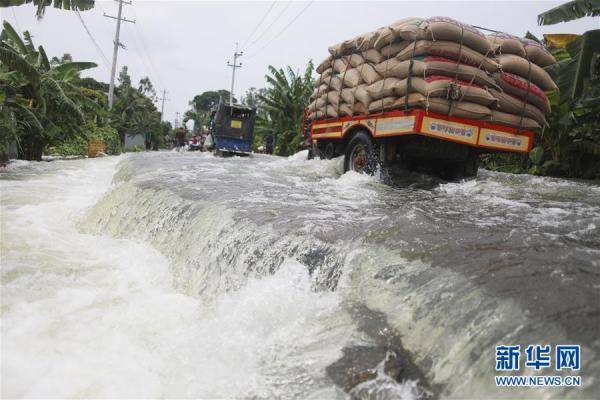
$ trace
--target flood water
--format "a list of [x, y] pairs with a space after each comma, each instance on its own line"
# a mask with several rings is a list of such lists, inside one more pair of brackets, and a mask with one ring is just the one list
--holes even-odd
[[[600, 186], [591, 183], [480, 171], [478, 179], [459, 183], [432, 183], [398, 187], [383, 184], [376, 178], [341, 171], [341, 160], [305, 160], [302, 154], [286, 158], [257, 155], [247, 158], [217, 158], [205, 153], [158, 152], [84, 160], [13, 164], [1, 173], [2, 397], [146, 397], [343, 399], [347, 397], [377, 399], [478, 398], [600, 398]], [[582, 345], [582, 388], [504, 389], [494, 386], [496, 344], [539, 344], [578, 344]], [[345, 391], [344, 386], [351, 368], [379, 368], [376, 376]], [[401, 363], [399, 383], [382, 372], [382, 361], [392, 353]]]

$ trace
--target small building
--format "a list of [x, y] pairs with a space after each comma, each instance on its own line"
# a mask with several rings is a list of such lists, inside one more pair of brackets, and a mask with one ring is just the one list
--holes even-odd
[[125, 134], [124, 147], [124, 151], [128, 151], [145, 150], [146, 148], [145, 136], [142, 134]]

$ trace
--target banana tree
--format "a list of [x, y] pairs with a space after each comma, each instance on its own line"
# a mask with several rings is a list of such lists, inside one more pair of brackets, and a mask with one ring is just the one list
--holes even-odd
[[26, 4], [32, 3], [36, 10], [36, 16], [41, 19], [44, 15], [46, 7], [53, 6], [54, 8], [68, 10], [81, 11], [85, 11], [93, 8], [95, 4], [95, 0], [0, 0], [0, 7], [7, 7], [20, 6]]
[[[546, 163], [561, 170], [561, 173], [574, 176], [600, 177], [600, 30], [590, 30], [581, 35], [547, 35], [546, 44], [559, 60], [558, 64], [546, 68], [553, 76], [559, 88], [559, 93], [551, 93], [549, 97], [552, 105], [552, 113], [549, 118], [549, 126], [542, 131], [541, 138], [545, 149], [551, 154], [551, 159]], [[538, 19], [540, 23], [546, 25], [587, 16], [600, 16], [600, 0], [577, 0], [559, 6], [540, 15]]]
[[29, 33], [25, 32], [22, 39], [8, 22], [4, 21], [2, 33], [0, 33], [0, 92], [2, 125], [9, 125], [13, 127], [11, 131], [20, 145], [20, 154], [23, 158], [31, 160], [40, 160], [44, 148], [52, 142], [65, 140], [79, 134], [83, 134], [82, 128], [85, 118], [82, 104], [93, 113], [97, 104], [75, 83], [81, 71], [95, 67], [97, 64], [86, 62], [72, 62], [51, 66], [43, 46], [35, 47]]
[[289, 66], [286, 70], [269, 66], [270, 75], [266, 76], [267, 84], [266, 93], [258, 95], [265, 115], [257, 120], [258, 130], [264, 132], [269, 131], [275, 135], [277, 144], [275, 149], [277, 154], [286, 155], [293, 153], [296, 149], [301, 139], [300, 130], [303, 114], [312, 90], [311, 81], [313, 69], [313, 65], [310, 61], [303, 74], [293, 71]]
[[588, 16], [591, 17], [600, 16], [600, 0], [574, 0], [556, 7], [543, 13], [538, 16], [538, 25], [552, 25], [561, 22], [566, 22]]

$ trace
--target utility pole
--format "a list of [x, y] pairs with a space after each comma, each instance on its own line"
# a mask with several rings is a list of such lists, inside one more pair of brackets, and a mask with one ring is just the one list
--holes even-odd
[[112, 16], [105, 13], [103, 15], [109, 18], [116, 19], [117, 23], [114, 43], [112, 64], [110, 82], [108, 100], [109, 109], [112, 109], [114, 97], [114, 83], [115, 79], [118, 50], [119, 47], [125, 48], [123, 44], [119, 41], [121, 21], [123, 21], [131, 23], [135, 23], [135, 20], [130, 20], [122, 17], [122, 8], [123, 4], [131, 5], [131, 1], [119, 0], [115, 0], [119, 2], [118, 13], [117, 17]]
[[236, 49], [234, 53], [233, 64], [231, 64], [228, 60], [227, 65], [228, 66], [232, 68], [232, 78], [231, 82], [230, 99], [230, 105], [233, 105], [233, 96], [235, 77], [235, 73], [237, 68], [241, 68], [242, 67], [242, 63], [237, 64], [237, 58], [243, 55], [243, 51], [242, 51], [238, 53], [238, 44], [236, 41]]
[[181, 113], [177, 112], [176, 113], [175, 124], [175, 128], [178, 128], [179, 122], [179, 114]]
[[164, 105], [165, 101], [169, 101], [171, 99], [166, 98], [167, 91], [164, 88], [162, 95], [162, 97], [159, 97], [156, 99], [161, 100], [161, 121], [162, 123], [164, 112]]

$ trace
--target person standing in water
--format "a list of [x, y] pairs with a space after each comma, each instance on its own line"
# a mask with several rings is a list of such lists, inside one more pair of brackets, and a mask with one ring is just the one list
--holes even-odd
[[265, 154], [273, 154], [274, 146], [274, 137], [272, 132], [268, 132], [264, 137], [263, 139], [263, 143], [265, 150]]
[[181, 151], [182, 149], [185, 145], [185, 132], [183, 129], [179, 129], [176, 134], [177, 143], [178, 151]]

